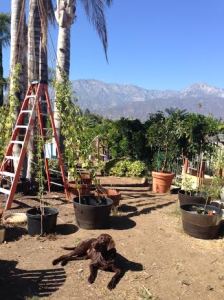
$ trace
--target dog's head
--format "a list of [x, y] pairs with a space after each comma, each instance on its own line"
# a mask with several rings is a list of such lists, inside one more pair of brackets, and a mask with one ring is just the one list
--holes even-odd
[[100, 251], [104, 249], [105, 250], [109, 251], [114, 248], [115, 248], [115, 243], [112, 237], [108, 234], [102, 234], [100, 235], [99, 235], [94, 243], [94, 245], [93, 245], [95, 249]]

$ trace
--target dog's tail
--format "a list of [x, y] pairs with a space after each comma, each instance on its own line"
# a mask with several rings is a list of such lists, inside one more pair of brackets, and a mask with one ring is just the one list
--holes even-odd
[[65, 250], [73, 250], [77, 247], [61, 247]]

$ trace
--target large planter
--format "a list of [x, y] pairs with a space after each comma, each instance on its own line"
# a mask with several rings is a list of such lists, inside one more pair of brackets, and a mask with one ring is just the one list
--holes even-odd
[[45, 206], [43, 210], [44, 212], [41, 216], [41, 212], [39, 208], [33, 208], [28, 210], [26, 214], [27, 215], [27, 219], [28, 233], [33, 236], [33, 235], [48, 234], [54, 232], [56, 227], [58, 211], [56, 208], [46, 207]]
[[167, 193], [170, 189], [170, 187], [172, 183], [173, 177], [174, 179], [175, 174], [173, 173], [157, 172], [153, 171], [152, 174], [153, 181], [152, 182], [152, 191], [156, 193]]
[[190, 192], [182, 190], [181, 189], [178, 193], [178, 197], [180, 206], [182, 205], [189, 204], [205, 204], [206, 202], [206, 195], [202, 193], [196, 192], [194, 191]]
[[74, 205], [75, 215], [78, 226], [85, 229], [99, 229], [107, 227], [109, 222], [109, 217], [113, 203], [114, 202], [110, 199], [106, 197], [100, 196], [98, 197], [93, 195], [89, 195], [87, 196], [81, 196], [80, 200], [81, 202], [80, 204], [79, 201], [79, 197], [74, 197], [74, 202], [73, 200]]
[[197, 204], [187, 204], [181, 206], [181, 211], [183, 228], [186, 233], [196, 238], [205, 239], [213, 239], [218, 237], [220, 229], [222, 217], [222, 211], [221, 209], [211, 205], [207, 205], [206, 210], [206, 211], [210, 212], [215, 211], [215, 215], [203, 214], [204, 213], [198, 214], [197, 209], [202, 209], [206, 206], [205, 205]]

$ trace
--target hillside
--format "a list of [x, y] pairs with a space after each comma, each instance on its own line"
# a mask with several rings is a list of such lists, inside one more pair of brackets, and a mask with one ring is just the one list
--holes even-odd
[[77, 97], [79, 105], [83, 109], [88, 109], [92, 112], [105, 116], [109, 118], [116, 119], [121, 117], [138, 118], [142, 120], [146, 119], [149, 113], [153, 113], [159, 110], [163, 111], [167, 108], [174, 108], [185, 109], [190, 112], [194, 112], [207, 115], [210, 114], [218, 118], [224, 118], [224, 89], [218, 88], [201, 83], [196, 83], [185, 89], [180, 91], [164, 90], [165, 91], [155, 90], [149, 90], [132, 85], [110, 84], [95, 80], [78, 80], [73, 82], [73, 87]]

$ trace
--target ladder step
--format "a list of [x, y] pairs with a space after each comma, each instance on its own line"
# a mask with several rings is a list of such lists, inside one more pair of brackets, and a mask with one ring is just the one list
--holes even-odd
[[28, 95], [28, 97], [27, 95], [25, 99], [30, 98], [36, 98], [36, 95]]
[[20, 113], [32, 113], [32, 110], [21, 110]]
[[0, 193], [6, 194], [9, 195], [10, 194], [10, 190], [4, 189], [5, 188], [0, 188]]
[[19, 157], [13, 156], [5, 156], [5, 159], [12, 160], [19, 160]]
[[61, 184], [54, 182], [50, 182], [50, 184], [63, 187], [65, 185]]
[[19, 144], [23, 145], [24, 143], [24, 141], [20, 141], [14, 140], [15, 141], [11, 141], [9, 142], [15, 144]]
[[27, 125], [16, 125], [16, 128], [25, 129], [29, 128], [28, 127]]
[[49, 169], [49, 171], [56, 173], [60, 173], [61, 175], [61, 171], [60, 171], [53, 169]]
[[37, 80], [35, 80], [31, 82], [31, 85], [39, 84], [39, 81]]
[[15, 177], [15, 174], [10, 172], [2, 171], [0, 171], [0, 175], [10, 177]]

